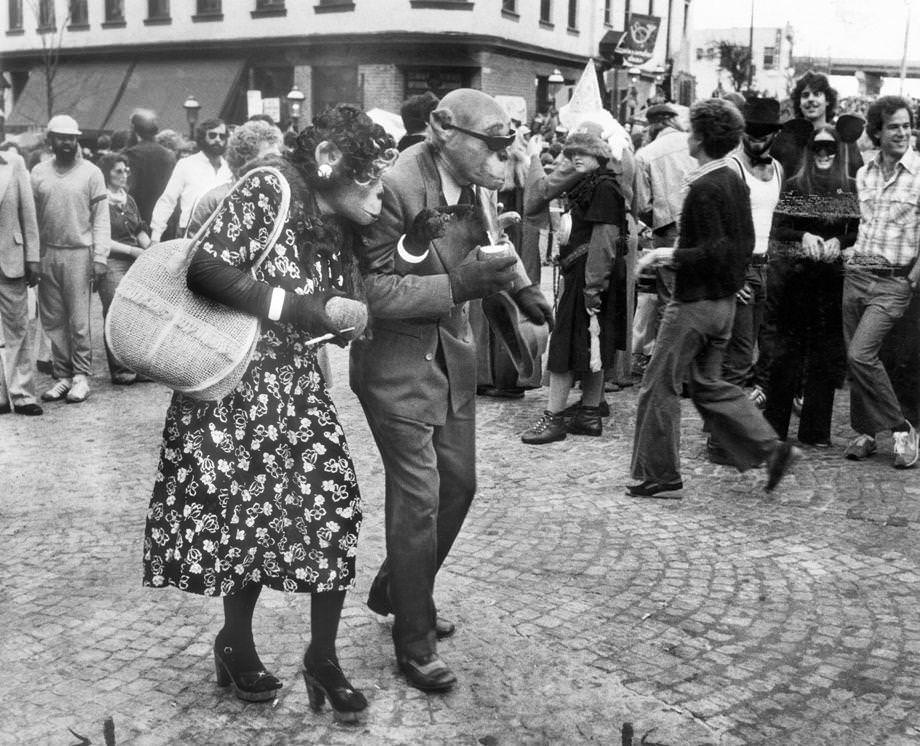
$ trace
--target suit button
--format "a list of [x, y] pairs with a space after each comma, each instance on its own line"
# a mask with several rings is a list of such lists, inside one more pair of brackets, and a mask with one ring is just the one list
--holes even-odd
[[433, 355], [432, 353], [428, 353], [425, 355], [425, 359], [429, 361], [430, 361], [433, 359]]

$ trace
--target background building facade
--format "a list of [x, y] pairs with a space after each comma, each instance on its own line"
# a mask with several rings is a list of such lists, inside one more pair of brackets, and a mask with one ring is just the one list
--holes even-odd
[[[429, 89], [440, 95], [456, 87], [471, 86], [494, 95], [522, 97], [529, 117], [549, 106], [554, 91], [550, 79], [557, 70], [567, 84], [576, 82], [590, 57], [597, 60], [600, 72], [612, 63], [599, 55], [600, 42], [609, 32], [623, 31], [628, 12], [660, 15], [662, 28], [653, 57], [643, 67], [643, 78], [650, 82], [679, 47], [687, 0], [445, 0], [4, 0], [7, 6], [0, 66], [7, 131], [41, 128], [52, 113], [71, 112], [89, 133], [125, 129], [132, 109], [143, 105], [159, 112], [162, 126], [184, 131], [189, 125], [183, 103], [191, 96], [198, 102], [197, 119], [219, 116], [236, 123], [262, 107], [283, 124], [299, 113], [286, 96], [296, 86], [304, 97], [299, 114], [303, 122], [327, 104], [344, 101], [397, 113], [405, 97]], [[677, 7], [676, 23], [669, 23], [668, 12]]]

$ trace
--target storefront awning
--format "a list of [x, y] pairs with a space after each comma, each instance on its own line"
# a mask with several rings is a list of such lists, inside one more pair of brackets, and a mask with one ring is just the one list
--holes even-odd
[[[59, 64], [54, 74], [52, 87], [53, 99], [51, 115], [65, 113], [73, 116], [84, 131], [102, 129], [109, 114], [118, 98], [131, 66], [129, 62], [98, 62], [88, 63]], [[16, 102], [6, 124], [13, 127], [44, 127], [49, 118], [46, 91], [46, 75], [40, 66], [33, 69], [23, 90]]]
[[243, 70], [244, 62], [240, 60], [217, 60], [195, 61], [184, 60], [139, 62], [134, 67], [118, 102], [105, 124], [105, 128], [110, 130], [129, 129], [131, 113], [138, 108], [152, 109], [157, 113], [160, 129], [173, 129], [184, 134], [188, 129], [186, 113], [182, 105], [189, 95], [193, 95], [202, 106], [198, 114], [198, 121], [222, 116], [230, 103]]

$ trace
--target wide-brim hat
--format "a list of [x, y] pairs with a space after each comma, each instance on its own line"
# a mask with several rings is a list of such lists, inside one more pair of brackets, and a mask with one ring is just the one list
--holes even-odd
[[779, 120], [780, 114], [780, 104], [778, 99], [753, 97], [747, 100], [742, 108], [742, 112], [745, 122], [745, 131], [752, 135], [759, 136], [766, 135], [780, 130], [782, 126]]
[[500, 292], [482, 299], [482, 310], [496, 336], [511, 358], [518, 372], [520, 380], [531, 379], [540, 368], [541, 360], [547, 344], [549, 332], [547, 325], [536, 325], [524, 316], [514, 301], [507, 292]]
[[563, 152], [567, 154], [578, 153], [589, 155], [599, 158], [609, 159], [613, 157], [609, 143], [603, 136], [603, 128], [599, 124], [592, 122], [583, 122], [571, 131], [563, 144]]

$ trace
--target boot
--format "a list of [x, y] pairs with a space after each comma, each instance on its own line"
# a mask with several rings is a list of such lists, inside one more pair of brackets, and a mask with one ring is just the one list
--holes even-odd
[[568, 433], [592, 436], [601, 436], [603, 427], [601, 411], [599, 406], [592, 407], [583, 405], [578, 408], [574, 418], [568, 428]]
[[521, 439], [524, 443], [531, 444], [543, 444], [565, 439], [567, 431], [565, 420], [561, 413], [555, 414], [545, 410], [539, 421], [522, 435]]

